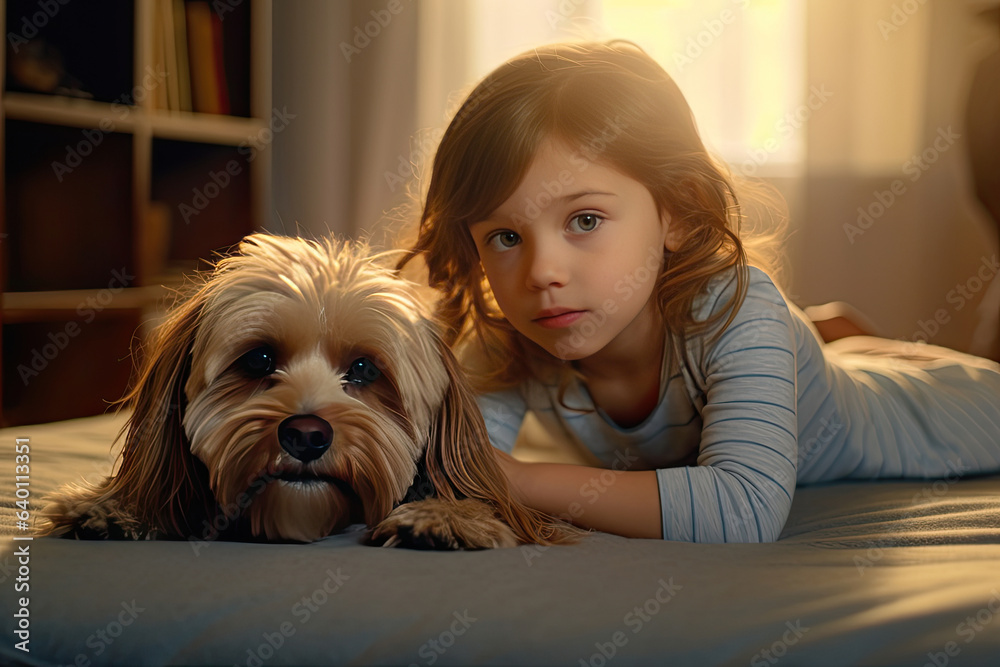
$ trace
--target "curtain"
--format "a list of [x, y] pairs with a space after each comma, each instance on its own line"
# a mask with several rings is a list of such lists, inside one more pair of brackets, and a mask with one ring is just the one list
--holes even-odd
[[323, 0], [295, 0], [275, 4], [273, 15], [273, 98], [275, 106], [293, 118], [274, 139], [272, 169], [274, 208], [268, 230], [276, 233], [320, 236], [331, 233], [345, 237], [370, 236], [377, 242], [387, 215], [405, 201], [405, 189], [400, 182], [408, 179], [411, 138], [415, 135], [418, 98], [417, 54], [421, 4], [402, 0], [352, 0], [346, 3]]

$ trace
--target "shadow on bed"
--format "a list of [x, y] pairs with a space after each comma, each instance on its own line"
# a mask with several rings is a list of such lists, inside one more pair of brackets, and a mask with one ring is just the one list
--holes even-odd
[[[473, 552], [414, 552], [362, 546], [363, 531], [351, 531], [306, 545], [193, 542], [81, 542], [51, 538], [16, 540], [14, 484], [5, 484], [1, 520], [5, 535], [0, 561], [6, 629], [0, 664], [147, 665], [170, 664], [280, 665], [359, 664], [556, 664], [600, 667], [610, 664], [802, 664], [944, 664], [960, 655], [962, 665], [992, 664], [1000, 649], [1000, 476], [966, 479], [955, 476], [939, 480], [836, 483], [799, 489], [780, 541], [770, 544], [705, 545], [626, 539], [597, 532], [575, 546], [515, 548]], [[121, 416], [108, 416], [1, 431], [12, 457], [15, 438], [30, 438], [30, 512], [37, 512], [40, 496], [65, 481], [105, 476], [114, 456], [108, 445], [121, 423]]]

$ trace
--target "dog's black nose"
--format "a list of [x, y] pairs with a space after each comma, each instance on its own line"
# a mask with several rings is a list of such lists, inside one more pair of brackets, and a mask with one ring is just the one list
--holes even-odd
[[278, 428], [278, 439], [283, 449], [297, 459], [307, 463], [319, 458], [331, 445], [333, 434], [333, 429], [327, 421], [314, 415], [296, 415], [283, 420]]

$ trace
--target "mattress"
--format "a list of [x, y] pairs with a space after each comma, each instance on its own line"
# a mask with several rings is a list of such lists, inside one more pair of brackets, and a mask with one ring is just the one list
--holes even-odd
[[[1000, 476], [909, 481], [849, 482], [799, 488], [781, 538], [772, 544], [707, 545], [623, 538], [595, 532], [573, 546], [517, 548], [468, 552], [424, 552], [363, 546], [361, 526], [312, 544], [258, 544], [198, 542], [84, 542], [52, 538], [23, 539], [29, 532], [18, 528], [18, 488], [29, 488], [29, 521], [37, 515], [43, 495], [63, 483], [104, 477], [114, 463], [113, 439], [124, 417], [104, 416], [0, 431], [6, 462], [0, 502], [0, 598], [5, 626], [0, 663], [14, 665], [470, 665], [769, 665], [994, 665], [1000, 655]], [[29, 444], [28, 462], [15, 460], [17, 442]], [[28, 480], [15, 480], [17, 464], [28, 465]]]

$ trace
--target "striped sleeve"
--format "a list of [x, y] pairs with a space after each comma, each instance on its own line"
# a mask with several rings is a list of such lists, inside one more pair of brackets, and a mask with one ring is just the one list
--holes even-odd
[[[685, 372], [691, 382], [702, 390], [702, 432], [696, 466], [658, 470], [664, 539], [700, 542], [768, 542], [778, 539], [790, 509], [796, 481], [797, 440], [795, 347], [790, 312], [781, 295], [764, 273], [751, 269], [749, 291], [733, 322], [714, 343], [707, 335], [691, 342], [686, 352]], [[723, 304], [728, 293], [724, 290], [715, 301]]]
[[526, 404], [520, 392], [516, 389], [502, 391], [480, 395], [477, 399], [484, 418], [491, 444], [495, 447], [509, 454], [512, 452], [527, 411]]

